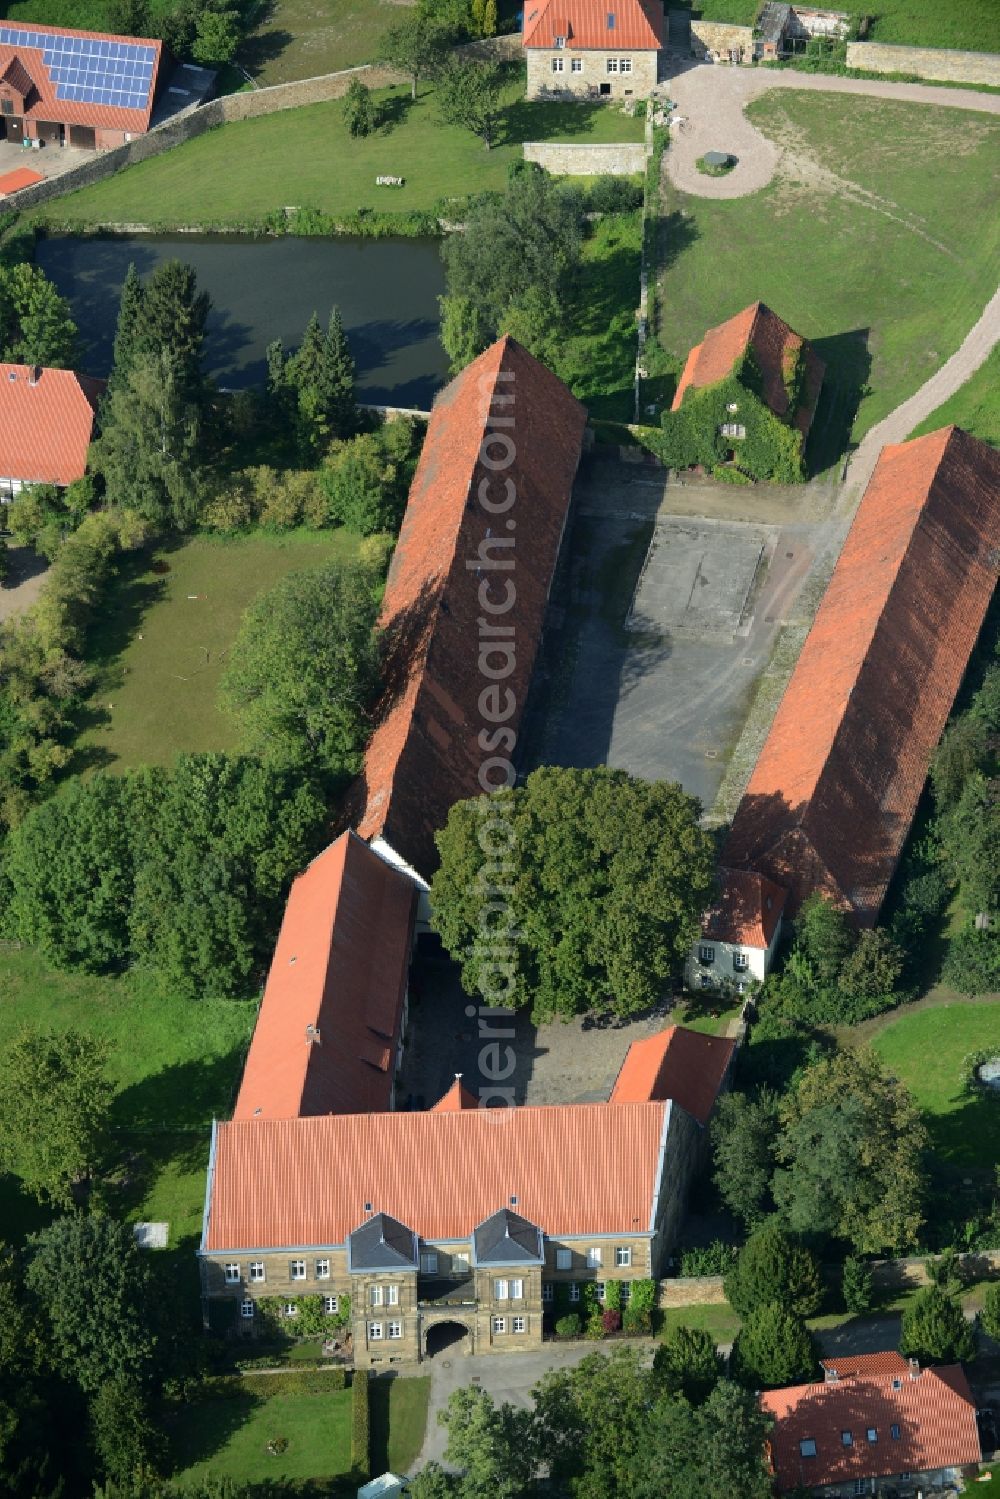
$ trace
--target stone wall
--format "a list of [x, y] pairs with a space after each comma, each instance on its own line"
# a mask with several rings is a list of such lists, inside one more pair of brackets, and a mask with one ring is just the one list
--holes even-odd
[[364, 66], [328, 75], [217, 98], [178, 114], [160, 126], [122, 146], [98, 153], [78, 166], [23, 190], [2, 206], [3, 210], [16, 211], [33, 208], [108, 178], [121, 170], [158, 155], [221, 124], [253, 118], [339, 97], [344, 94], [352, 78], [359, 75], [370, 88], [406, 81], [387, 69]]
[[530, 142], [523, 145], [524, 159], [538, 164], [554, 174], [579, 175], [613, 174], [618, 175], [642, 173], [645, 169], [648, 150], [642, 142], [595, 145]]
[[847, 45], [847, 66], [872, 72], [911, 74], [925, 79], [961, 82], [1000, 87], [1000, 54], [892, 45], [878, 43], [854, 42]]
[[[901, 1290], [929, 1284], [925, 1259], [914, 1257], [876, 1262], [873, 1268], [873, 1282], [879, 1290]], [[958, 1257], [966, 1281], [995, 1278], [1000, 1268], [1000, 1250], [963, 1253]]]
[[751, 27], [722, 23], [715, 23], [694, 19], [690, 22], [691, 54], [701, 58], [711, 57], [716, 60], [730, 61], [734, 52], [741, 63], [749, 65], [753, 55], [753, 35]]
[[722, 1276], [705, 1276], [701, 1277], [680, 1277], [661, 1280], [658, 1287], [658, 1307], [662, 1310], [699, 1305], [726, 1303]]

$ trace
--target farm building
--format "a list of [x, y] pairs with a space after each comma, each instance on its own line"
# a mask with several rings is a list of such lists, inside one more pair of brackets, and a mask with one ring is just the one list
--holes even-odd
[[9, 503], [26, 485], [49, 484], [63, 487], [84, 476], [99, 401], [105, 382], [69, 371], [15, 364], [0, 364], [0, 503]]

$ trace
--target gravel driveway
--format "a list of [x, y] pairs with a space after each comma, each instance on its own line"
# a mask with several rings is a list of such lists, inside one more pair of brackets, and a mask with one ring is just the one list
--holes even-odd
[[[769, 183], [781, 159], [782, 149], [763, 135], [744, 114], [746, 104], [771, 89], [811, 90], [922, 103], [1000, 115], [1000, 96], [925, 84], [895, 83], [758, 68], [754, 69], [671, 60], [675, 70], [660, 87], [675, 103], [684, 125], [671, 131], [671, 146], [664, 156], [664, 167], [675, 187], [685, 192], [705, 198], [732, 199], [759, 191]], [[738, 163], [726, 177], [710, 177], [698, 171], [695, 162], [709, 150], [722, 150], [738, 158]]]

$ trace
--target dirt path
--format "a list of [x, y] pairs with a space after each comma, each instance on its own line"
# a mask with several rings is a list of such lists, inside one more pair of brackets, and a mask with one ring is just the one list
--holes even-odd
[[48, 570], [48, 563], [29, 548], [8, 543], [9, 573], [7, 580], [0, 589], [0, 623], [26, 610], [37, 600]]
[[[745, 115], [746, 104], [772, 89], [810, 90], [920, 103], [1000, 115], [1000, 96], [924, 84], [894, 83], [776, 70], [739, 68], [685, 62], [659, 88], [676, 103], [683, 125], [671, 131], [671, 147], [664, 155], [664, 169], [675, 186], [685, 192], [705, 198], [730, 199], [748, 195], [765, 188], [788, 153], [780, 144], [766, 138]], [[694, 164], [706, 151], [723, 150], [738, 158], [738, 164], [726, 177], [718, 178], [701, 174]]]

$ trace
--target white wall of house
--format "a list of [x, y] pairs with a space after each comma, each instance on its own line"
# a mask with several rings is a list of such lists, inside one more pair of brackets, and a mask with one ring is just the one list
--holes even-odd
[[576, 97], [641, 98], [649, 95], [656, 86], [658, 74], [658, 50], [618, 50], [574, 49], [570, 38], [564, 49], [527, 47], [527, 97], [533, 99]]
[[762, 982], [769, 971], [780, 936], [781, 925], [779, 921], [768, 947], [731, 943], [703, 937], [693, 944], [686, 964], [685, 977], [689, 989], [720, 989], [733, 985], [741, 993], [751, 981]]

